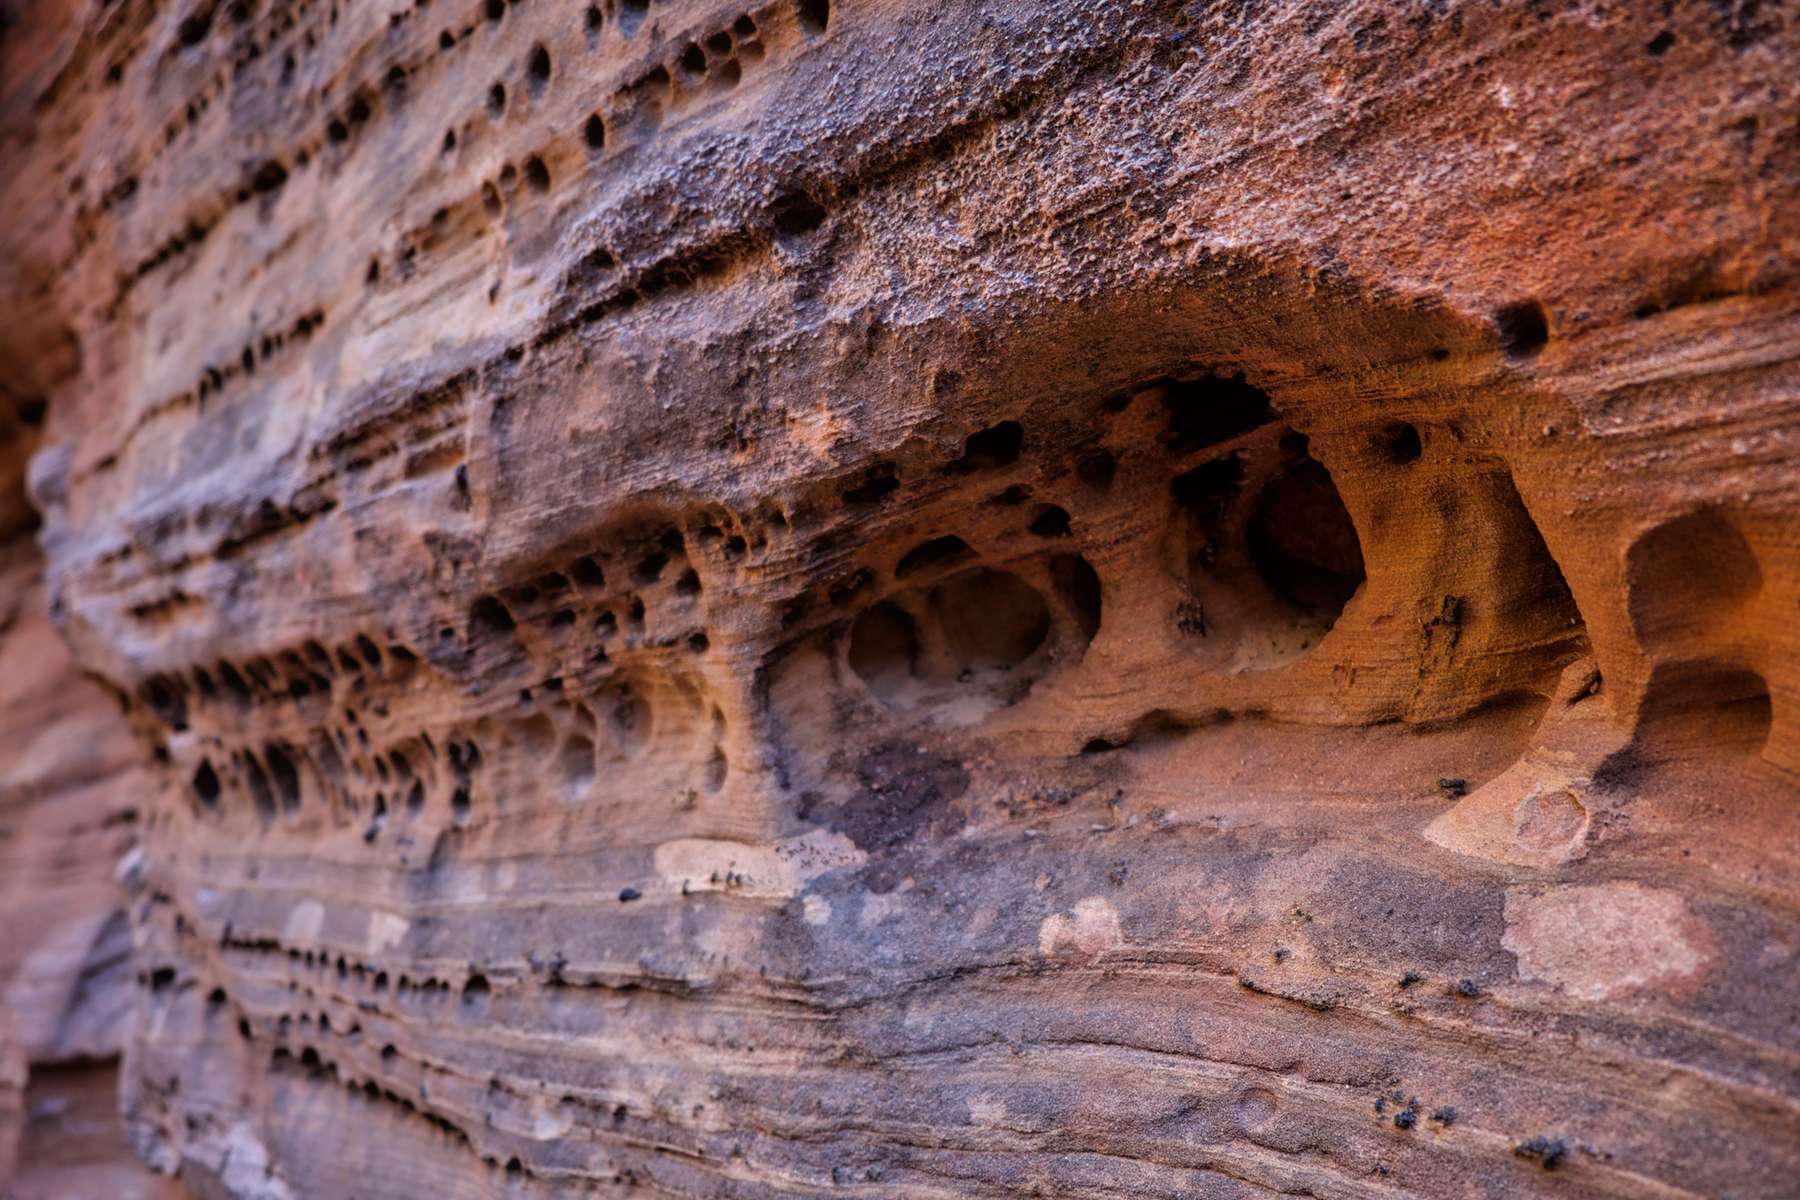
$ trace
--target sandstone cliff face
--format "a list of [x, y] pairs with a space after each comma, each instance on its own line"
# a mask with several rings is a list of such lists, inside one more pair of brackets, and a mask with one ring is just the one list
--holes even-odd
[[[8, 996], [54, 960], [66, 987], [129, 893], [129, 1021], [95, 1026], [92, 1057], [127, 1039], [121, 1108], [136, 1153], [196, 1196], [874, 1195], [1791, 1196], [1800, 1161], [1800, 25], [1780, 5], [979, 3], [476, 0], [73, 1], [6, 8], [1, 316], [16, 551], [6, 652], [50, 663], [45, 612], [78, 661], [5, 710], [8, 753], [73, 773], [3, 847], [19, 864], [66, 844], [86, 941], [30, 915], [61, 905], [8, 865]], [[120, 696], [129, 747], [43, 716], [83, 687]], [[62, 1061], [37, 1029], [7, 1034], [15, 1063]], [[89, 1011], [34, 999], [12, 1019]]]
[[0, 725], [0, 907], [5, 923], [0, 938], [0, 1175], [8, 1198], [149, 1197], [178, 1195], [175, 1184], [147, 1173], [129, 1152], [117, 1110], [119, 1058], [132, 1029], [133, 987], [127, 886], [138, 878], [135, 831], [155, 782], [114, 701], [101, 686], [84, 679], [49, 623], [43, 585], [43, 562], [31, 538], [33, 519], [19, 484], [40, 409], [29, 399], [0, 408], [11, 486], [0, 488]]

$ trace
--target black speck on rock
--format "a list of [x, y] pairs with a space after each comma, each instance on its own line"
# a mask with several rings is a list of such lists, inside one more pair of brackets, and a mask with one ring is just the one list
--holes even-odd
[[642, 894], [636, 887], [628, 886], [619, 891], [619, 899], [622, 903], [634, 901], [640, 899]]
[[1538, 1162], [1546, 1171], [1555, 1170], [1567, 1155], [1568, 1145], [1564, 1140], [1540, 1135], [1514, 1147], [1514, 1154], [1520, 1157]]

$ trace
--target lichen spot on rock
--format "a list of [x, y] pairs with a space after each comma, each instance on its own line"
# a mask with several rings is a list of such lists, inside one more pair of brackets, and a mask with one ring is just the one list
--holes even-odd
[[1542, 891], [1515, 889], [1506, 896], [1503, 947], [1515, 956], [1520, 980], [1547, 983], [1580, 1000], [1600, 1000], [1647, 987], [1665, 987], [1698, 978], [1714, 958], [1709, 930], [1678, 894], [1628, 881], [1589, 886], [1565, 887]]
[[1125, 943], [1119, 914], [1115, 907], [1103, 897], [1089, 896], [1077, 902], [1070, 913], [1055, 913], [1045, 919], [1039, 927], [1039, 952], [1047, 958], [1067, 953], [1083, 957], [1093, 957]]

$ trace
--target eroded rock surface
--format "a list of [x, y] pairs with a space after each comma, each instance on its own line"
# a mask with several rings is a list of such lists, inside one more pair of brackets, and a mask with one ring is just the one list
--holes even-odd
[[[38, 528], [47, 602], [26, 566], [4, 585], [123, 706], [130, 745], [110, 794], [142, 819], [75, 854], [98, 889], [131, 886], [122, 1114], [135, 1151], [196, 1196], [873, 1195], [1790, 1196], [1800, 1163], [1800, 147], [1800, 25], [1774, 4], [1116, 4], [428, 0], [70, 1], [5, 9], [2, 328], [14, 528]], [[46, 760], [79, 761], [87, 739], [44, 733]], [[8, 975], [47, 938], [8, 934]], [[14, 706], [9, 748], [37, 733]]]

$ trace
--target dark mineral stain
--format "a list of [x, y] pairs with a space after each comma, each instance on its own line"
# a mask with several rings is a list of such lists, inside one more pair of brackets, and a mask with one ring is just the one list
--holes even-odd
[[1547, 1171], [1555, 1170], [1567, 1155], [1568, 1149], [1567, 1143], [1562, 1139], [1539, 1135], [1514, 1147], [1514, 1155], [1537, 1162]]
[[813, 818], [844, 834], [864, 850], [876, 851], [896, 846], [936, 821], [953, 801], [961, 797], [968, 787], [968, 776], [958, 761], [932, 754], [918, 746], [906, 743], [886, 743], [867, 754], [856, 764], [857, 791], [841, 804], [818, 809]]

